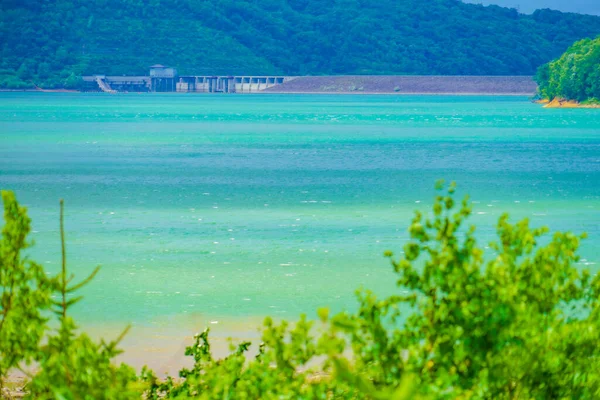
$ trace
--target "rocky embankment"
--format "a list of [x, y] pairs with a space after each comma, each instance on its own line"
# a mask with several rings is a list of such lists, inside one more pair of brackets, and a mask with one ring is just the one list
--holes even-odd
[[298, 77], [282, 84], [265, 90], [265, 92], [280, 93], [349, 93], [394, 94], [457, 94], [490, 95], [494, 94], [503, 95], [532, 95], [536, 92], [537, 86], [532, 77], [528, 76], [308, 76], [306, 77]]

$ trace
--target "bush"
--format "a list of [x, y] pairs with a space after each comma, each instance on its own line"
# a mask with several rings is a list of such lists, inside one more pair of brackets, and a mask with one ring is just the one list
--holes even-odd
[[4, 206], [4, 225], [0, 239], [0, 393], [2, 393], [5, 379], [10, 369], [20, 367], [21, 363], [28, 363], [36, 357], [40, 341], [44, 334], [47, 320], [43, 313], [51, 307], [51, 296], [56, 287], [57, 281], [47, 277], [41, 265], [28, 260], [21, 253], [32, 244], [26, 240], [30, 230], [31, 221], [28, 217], [25, 208], [19, 206], [13, 193], [9, 192], [2, 192], [2, 198]]
[[[398, 275], [398, 293], [381, 299], [368, 291], [358, 291], [358, 311], [330, 316], [327, 308], [318, 311], [324, 329], [319, 333], [303, 315], [296, 324], [265, 320], [259, 354], [251, 360], [247, 354], [250, 342], [240, 343], [225, 359], [217, 360], [211, 354], [208, 330], [196, 335], [194, 343], [186, 349], [186, 354], [194, 359], [193, 367], [181, 369], [178, 378], [157, 379], [152, 371], [144, 369], [138, 379], [128, 366], [114, 367], [109, 361], [116, 353], [117, 342], [94, 344], [84, 335], [73, 339], [74, 323], [66, 316], [66, 297], [55, 305], [61, 324], [59, 332], [35, 353], [41, 369], [28, 386], [33, 396], [72, 398], [163, 398], [322, 399], [337, 398], [404, 399], [569, 398], [596, 399], [600, 392], [598, 333], [600, 279], [576, 268], [578, 246], [583, 237], [568, 233], [555, 233], [543, 247], [538, 243], [549, 231], [545, 228], [532, 229], [526, 219], [511, 225], [507, 214], [500, 217], [497, 227], [497, 241], [491, 244], [491, 254], [485, 254], [475, 239], [475, 228], [464, 225], [472, 212], [468, 197], [456, 205], [454, 185], [450, 185], [444, 194], [437, 195], [429, 217], [417, 212], [409, 229], [411, 238], [397, 259], [391, 251], [386, 253]], [[67, 287], [64, 268], [57, 287], [61, 295], [80, 286]], [[5, 200], [5, 205], [14, 208], [16, 203]], [[43, 326], [43, 321], [33, 319], [31, 323]], [[25, 358], [15, 352], [14, 359]]]
[[[456, 210], [453, 185], [446, 196], [436, 196], [431, 219], [417, 213], [409, 230], [412, 240], [404, 246], [404, 256], [391, 262], [399, 276], [398, 284], [401, 294], [378, 300], [369, 292], [360, 295], [360, 311], [356, 314], [335, 316], [332, 325], [351, 337], [357, 370], [368, 373], [368, 379], [378, 386], [396, 386], [404, 373], [412, 373], [419, 377], [420, 392], [439, 398], [596, 398], [599, 389], [598, 352], [595, 344], [600, 339], [598, 329], [598, 278], [591, 279], [590, 274], [575, 267], [576, 253], [581, 237], [568, 233], [556, 233], [546, 246], [538, 246], [539, 239], [547, 232], [546, 228], [530, 229], [527, 219], [511, 225], [506, 214], [500, 218], [497, 227], [498, 241], [490, 245], [493, 253], [486, 257], [474, 238], [475, 227], [464, 228], [464, 224], [472, 210], [466, 198]], [[403, 304], [410, 305], [411, 311], [399, 326], [400, 309]], [[386, 320], [396, 327], [387, 328]]]
[[[28, 397], [38, 399], [120, 399], [139, 398], [141, 391], [136, 385], [136, 376], [133, 369], [125, 365], [116, 368], [110, 361], [119, 353], [117, 346], [120, 339], [109, 343], [102, 341], [97, 345], [85, 334], [76, 335], [76, 325], [68, 313], [71, 306], [82, 299], [74, 294], [83, 286], [91, 281], [97, 272], [98, 268], [85, 280], [77, 284], [71, 284], [74, 276], [67, 274], [62, 201], [60, 220], [62, 251], [62, 270], [58, 277], [48, 278], [40, 265], [22, 259], [20, 252], [30, 246], [25, 240], [30, 230], [30, 221], [24, 208], [19, 206], [12, 192], [2, 192], [5, 211], [5, 223], [0, 244], [0, 282], [2, 294], [0, 329], [0, 385], [4, 382], [11, 368], [20, 368], [30, 379], [27, 385]], [[54, 334], [49, 331], [45, 315], [48, 310], [54, 311], [60, 325]], [[29, 363], [32, 359], [37, 363], [37, 372], [32, 375], [21, 367], [21, 363]], [[40, 344], [43, 336], [46, 343]]]

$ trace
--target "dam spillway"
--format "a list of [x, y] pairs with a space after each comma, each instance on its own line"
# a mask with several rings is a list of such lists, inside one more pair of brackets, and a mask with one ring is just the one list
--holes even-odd
[[122, 92], [178, 92], [185, 93], [189, 92], [200, 93], [253, 93], [265, 90], [292, 80], [295, 77], [266, 75], [262, 76], [237, 76], [227, 75], [223, 76], [213, 75], [178, 75], [176, 69], [157, 64], [151, 67], [149, 76], [111, 76], [101, 75], [83, 76], [83, 88], [87, 91], [101, 91], [109, 93]]
[[176, 92], [193, 92], [216, 93], [249, 93], [258, 92], [284, 83], [294, 78], [291, 77], [278, 76], [180, 76], [176, 85]]

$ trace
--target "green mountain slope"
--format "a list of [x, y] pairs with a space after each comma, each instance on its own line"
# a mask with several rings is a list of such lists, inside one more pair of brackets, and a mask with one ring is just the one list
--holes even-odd
[[537, 67], [560, 55], [576, 40], [600, 34], [600, 17], [541, 10], [531, 15], [522, 15], [511, 9], [465, 4], [456, 0], [197, 0], [3, 0], [0, 5], [0, 87], [16, 87], [35, 84], [46, 87], [68, 86], [77, 82], [76, 76], [83, 74], [146, 74], [148, 65], [159, 63], [175, 66], [181, 73], [210, 74], [448, 74], [481, 75], [533, 75]]

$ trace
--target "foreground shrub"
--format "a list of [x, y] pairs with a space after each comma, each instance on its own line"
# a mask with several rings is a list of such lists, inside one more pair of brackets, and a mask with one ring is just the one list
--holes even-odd
[[[207, 332], [197, 337], [197, 343], [187, 350], [198, 361], [193, 370], [181, 370], [182, 384], [170, 380], [161, 387], [164, 396], [177, 398], [181, 393], [204, 398], [464, 398], [596, 398], [599, 394], [598, 353], [598, 279], [576, 268], [576, 251], [583, 236], [557, 232], [544, 247], [537, 244], [547, 232], [547, 228], [531, 229], [527, 219], [511, 225], [507, 215], [500, 217], [497, 227], [498, 240], [490, 245], [491, 252], [487, 256], [474, 238], [475, 228], [464, 225], [472, 209], [467, 198], [457, 205], [452, 184], [446, 194], [437, 196], [430, 217], [417, 213], [409, 229], [411, 239], [404, 247], [403, 255], [399, 258], [388, 252], [398, 276], [398, 294], [379, 299], [370, 291], [359, 291], [359, 311], [329, 316], [326, 308], [318, 312], [330, 329], [316, 340], [311, 337], [309, 324], [302, 318], [293, 331], [286, 331], [286, 324], [276, 327], [267, 319], [263, 350], [257, 359], [245, 364], [241, 355], [249, 345], [245, 343], [225, 360], [213, 361], [210, 355]], [[326, 358], [317, 364], [322, 375], [298, 373], [319, 356]]]
[[[507, 215], [500, 217], [497, 227], [497, 241], [490, 244], [488, 254], [477, 244], [474, 227], [465, 225], [472, 210], [467, 198], [457, 205], [454, 199], [455, 188], [451, 184], [446, 193], [436, 196], [431, 215], [416, 214], [409, 229], [410, 238], [399, 258], [387, 251], [398, 277], [398, 293], [380, 299], [370, 291], [358, 291], [358, 310], [330, 316], [327, 309], [318, 310], [325, 331], [318, 332], [304, 316], [295, 324], [265, 320], [261, 345], [257, 357], [248, 357], [249, 342], [240, 343], [227, 358], [216, 360], [211, 353], [208, 329], [195, 337], [195, 342], [185, 350], [194, 361], [193, 367], [181, 369], [179, 377], [160, 380], [146, 368], [138, 379], [129, 366], [115, 367], [110, 361], [118, 352], [116, 342], [95, 344], [84, 335], [75, 336], [74, 323], [67, 315], [68, 307], [78, 299], [66, 296], [88, 282], [91, 277], [78, 285], [68, 285], [64, 254], [62, 275], [57, 278], [56, 289], [61, 299], [53, 304], [60, 323], [58, 333], [48, 336], [47, 344], [31, 351], [41, 367], [29, 384], [30, 396], [38, 398], [104, 398], [297, 399], [363, 398], [378, 399], [528, 399], [567, 398], [592, 399], [600, 396], [599, 306], [600, 279], [576, 267], [578, 245], [583, 236], [559, 232], [548, 238], [546, 228], [531, 229], [527, 220], [511, 224]], [[10, 353], [17, 363], [28, 359], [23, 353]], [[44, 320], [32, 319], [33, 323], [44, 327]]]
[[[568, 233], [556, 233], [544, 247], [537, 243], [546, 232], [546, 228], [530, 229], [527, 219], [511, 225], [506, 214], [500, 217], [497, 227], [498, 241], [490, 245], [492, 252], [485, 257], [474, 236], [475, 228], [463, 226], [472, 210], [466, 198], [456, 210], [453, 185], [445, 196], [437, 196], [430, 219], [417, 212], [409, 230], [411, 239], [404, 247], [403, 257], [396, 259], [388, 252], [397, 275], [400, 294], [379, 300], [370, 292], [361, 293], [359, 313], [341, 314], [332, 319], [332, 328], [350, 336], [356, 360], [356, 370], [377, 385], [396, 386], [404, 372], [419, 376], [420, 391], [438, 398], [596, 398], [599, 394], [600, 375], [598, 369], [599, 352], [596, 345], [599, 339], [598, 278], [591, 279], [590, 274], [575, 267], [576, 253], [581, 237]], [[401, 325], [399, 310], [411, 308]]]
[[180, 382], [170, 378], [161, 383], [148, 371], [144, 371], [145, 379], [150, 385], [149, 397], [153, 399], [165, 398], [190, 398], [213, 399], [233, 398], [256, 399], [281, 399], [352, 398], [356, 390], [331, 378], [321, 364], [317, 364], [311, 369], [306, 366], [319, 352], [318, 347], [310, 333], [312, 325], [304, 316], [291, 329], [285, 321], [278, 325], [269, 318], [265, 319], [263, 335], [258, 355], [249, 361], [246, 355], [250, 342], [241, 343], [228, 357], [216, 361], [211, 354], [208, 333], [208, 329], [195, 336], [195, 343], [186, 349], [186, 355], [194, 357], [194, 366], [190, 369], [182, 369], [179, 374]]
[[[111, 361], [119, 352], [117, 348], [118, 341], [94, 343], [86, 334], [77, 334], [74, 320], [67, 314], [70, 307], [81, 300], [76, 291], [91, 281], [97, 272], [98, 268], [85, 280], [77, 284], [71, 284], [74, 278], [67, 273], [62, 204], [61, 209], [60, 226], [62, 249], [62, 269], [60, 275], [49, 279], [41, 266], [23, 258], [21, 252], [29, 246], [25, 239], [30, 230], [30, 221], [24, 208], [19, 206], [11, 192], [2, 192], [5, 222], [0, 243], [0, 290], [2, 295], [0, 329], [0, 384], [4, 382], [11, 368], [18, 368], [30, 378], [26, 388], [28, 397], [35, 399], [115, 399], [140, 398], [141, 391], [134, 370], [126, 365], [115, 367]], [[58, 320], [58, 328], [54, 334], [48, 328], [48, 311], [53, 311]], [[22, 364], [35, 360], [37, 372], [33, 375], [21, 368]], [[4, 396], [8, 393], [4, 389], [0, 394]], [[41, 345], [43, 336], [46, 340]]]
[[58, 282], [47, 277], [42, 266], [27, 259], [22, 253], [31, 244], [25, 240], [30, 231], [31, 222], [27, 215], [25, 208], [19, 206], [12, 192], [2, 192], [2, 198], [4, 206], [4, 225], [0, 239], [0, 393], [3, 393], [4, 382], [10, 369], [19, 367], [23, 363], [29, 363], [36, 355], [40, 341], [44, 334], [47, 319], [43, 313], [51, 307], [51, 296]]

